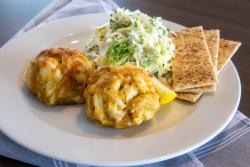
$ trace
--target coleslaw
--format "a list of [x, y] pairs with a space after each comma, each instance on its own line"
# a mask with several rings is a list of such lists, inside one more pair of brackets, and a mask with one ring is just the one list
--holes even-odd
[[141, 67], [157, 77], [161, 76], [171, 70], [171, 62], [174, 55], [175, 46], [170, 37], [168, 37], [169, 29], [164, 26], [160, 17], [151, 17], [143, 13], [138, 10], [134, 11], [131, 11], [123, 9], [118, 9], [112, 13], [110, 18], [109, 23], [94, 29], [94, 32], [91, 38], [84, 48], [86, 54], [88, 58], [94, 62], [97, 66], [110, 64], [111, 65], [116, 65], [133, 64]]

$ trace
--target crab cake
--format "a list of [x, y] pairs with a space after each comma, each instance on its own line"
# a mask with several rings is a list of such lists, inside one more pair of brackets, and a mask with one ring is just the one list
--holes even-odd
[[68, 104], [84, 103], [84, 88], [86, 87], [86, 83], [88, 75], [94, 70], [94, 65], [79, 51], [75, 49], [71, 48], [53, 48], [46, 50], [42, 51], [36, 58], [32, 60], [28, 68], [26, 78], [27, 84], [30, 89], [41, 101], [47, 105]]
[[152, 83], [152, 79], [149, 73], [140, 68], [133, 65], [126, 65], [122, 66], [108, 66], [100, 68], [96, 70], [89, 76], [88, 81], [88, 85], [84, 92], [86, 107], [85, 115], [96, 123], [103, 126], [110, 126], [118, 128], [124, 128], [141, 124], [144, 121], [151, 119], [159, 108], [159, 96], [156, 91]]

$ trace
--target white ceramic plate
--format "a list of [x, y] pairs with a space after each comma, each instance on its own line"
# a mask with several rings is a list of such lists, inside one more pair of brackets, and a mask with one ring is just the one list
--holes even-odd
[[[30, 58], [35, 56], [43, 49], [56, 46], [60, 46], [75, 47], [82, 50], [85, 41], [90, 36], [92, 28], [97, 25], [101, 25], [108, 21], [108, 15], [104, 14], [95, 14], [69, 18], [48, 24], [42, 27], [36, 28], [8, 42], [0, 51], [0, 125], [2, 132], [18, 143], [36, 152], [52, 157], [68, 161], [79, 163], [95, 165], [133, 165], [144, 164], [164, 160], [175, 157], [190, 151], [200, 146], [210, 140], [222, 130], [229, 122], [232, 118], [239, 104], [241, 90], [239, 77], [235, 68], [231, 62], [224, 68], [219, 77], [219, 83], [217, 91], [213, 94], [205, 95], [195, 104], [191, 104], [176, 100], [169, 104], [161, 107], [155, 118], [137, 127], [126, 129], [118, 129], [98, 127], [84, 117], [83, 110], [83, 105], [62, 106], [54, 107], [46, 107], [37, 100], [27, 89], [24, 82], [23, 73], [26, 63]], [[166, 20], [164, 24], [173, 30], [177, 30], [184, 27]]]

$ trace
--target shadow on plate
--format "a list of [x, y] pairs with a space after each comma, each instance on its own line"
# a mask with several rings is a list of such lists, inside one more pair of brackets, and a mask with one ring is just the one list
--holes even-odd
[[102, 127], [97, 125], [93, 122], [88, 119], [84, 114], [84, 108], [82, 104], [78, 105], [63, 105], [51, 107], [46, 106], [38, 100], [36, 96], [30, 91], [23, 81], [20, 86], [23, 94], [26, 105], [30, 108], [30, 111], [43, 121], [57, 128], [66, 132], [74, 135], [87, 137], [94, 138], [110, 138], [114, 139], [131, 138], [144, 136], [162, 132], [170, 129], [174, 130], [175, 126], [177, 125], [190, 114], [194, 111], [196, 105], [185, 102], [179, 100], [175, 100], [169, 104], [161, 106], [160, 110], [156, 114], [154, 118], [148, 121], [142, 123], [141, 125], [123, 129], [118, 129], [110, 127]]
[[84, 113], [84, 108], [83, 111], [77, 114], [77, 119], [76, 117], [78, 127], [83, 131], [96, 137], [107, 138], [123, 138], [139, 136], [149, 129], [153, 125], [153, 121], [155, 120], [150, 120], [141, 124], [142, 125], [138, 126], [127, 128], [118, 129], [110, 127], [104, 127], [97, 125], [86, 117]]

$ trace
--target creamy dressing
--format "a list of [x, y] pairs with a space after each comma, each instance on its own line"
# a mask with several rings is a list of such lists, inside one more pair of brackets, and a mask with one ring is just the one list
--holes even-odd
[[172, 41], [168, 36], [169, 30], [164, 26], [160, 17], [151, 17], [143, 13], [138, 10], [132, 12], [132, 11], [122, 9], [118, 9], [113, 13], [112, 13], [108, 24], [95, 28], [92, 38], [88, 42], [85, 47], [85, 51], [88, 57], [98, 66], [106, 64], [119, 65], [128, 64], [132, 64], [140, 66], [149, 72], [156, 76], [160, 76], [168, 72], [171, 68], [171, 61], [174, 55], [175, 46]]

